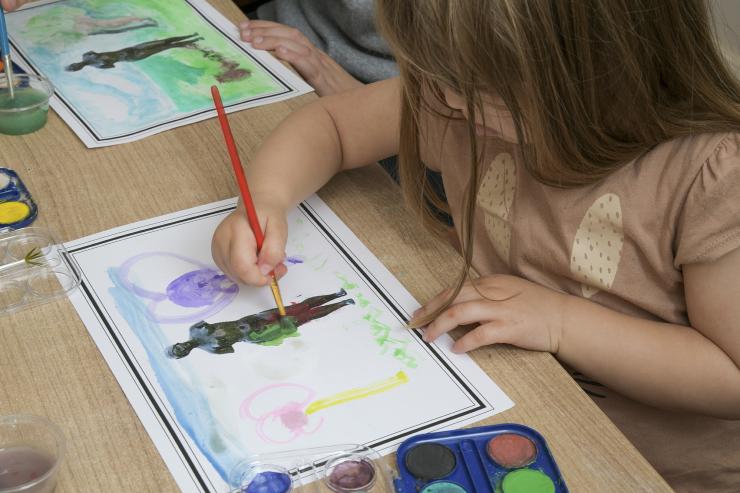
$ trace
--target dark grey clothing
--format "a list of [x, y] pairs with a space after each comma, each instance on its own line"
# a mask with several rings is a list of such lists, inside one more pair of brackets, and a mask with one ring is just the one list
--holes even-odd
[[357, 79], [365, 83], [373, 82], [397, 76], [398, 70], [387, 45], [378, 34], [375, 26], [372, 0], [274, 0], [258, 8], [257, 13], [260, 19], [271, 20], [297, 28], [320, 49], [324, 51], [340, 65]]

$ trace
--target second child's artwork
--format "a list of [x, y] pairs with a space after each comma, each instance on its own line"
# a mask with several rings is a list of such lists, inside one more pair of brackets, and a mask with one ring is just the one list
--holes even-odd
[[435, 344], [424, 343], [419, 332], [403, 326], [418, 303], [317, 197], [313, 197], [290, 214], [287, 256], [288, 273], [280, 282], [289, 322], [280, 322], [269, 287], [256, 288], [235, 284], [216, 268], [210, 256], [210, 240], [217, 223], [236, 206], [233, 199], [111, 230], [67, 244], [70, 263], [82, 277], [81, 289], [70, 298], [180, 487], [185, 491], [225, 492], [229, 473], [242, 460], [249, 455], [350, 443], [366, 445], [384, 454], [414, 433], [467, 425], [510, 407], [513, 403], [468, 356], [451, 354], [451, 339], [445, 335]]
[[33, 6], [6, 15], [15, 60], [25, 69], [48, 77], [56, 89], [51, 105], [78, 134], [89, 148], [131, 141], [174, 127], [214, 116], [210, 85], [218, 85], [227, 111], [244, 108], [291, 97], [307, 92], [310, 88], [268, 54], [252, 50], [238, 40], [236, 28], [203, 0], [176, 0], [160, 1], [138, 0], [60, 0]]

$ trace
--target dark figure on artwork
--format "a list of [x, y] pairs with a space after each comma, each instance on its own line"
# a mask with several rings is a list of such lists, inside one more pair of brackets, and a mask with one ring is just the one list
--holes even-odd
[[114, 68], [116, 62], [131, 62], [141, 60], [158, 53], [169, 49], [181, 47], [194, 47], [195, 43], [203, 39], [196, 33], [184, 36], [177, 36], [143, 43], [111, 52], [104, 52], [100, 53], [92, 51], [87, 52], [83, 54], [83, 61], [71, 64], [66, 67], [66, 71], [78, 71], [88, 65], [103, 69]]
[[168, 349], [168, 355], [175, 358], [181, 358], [188, 355], [193, 349], [197, 347], [216, 354], [234, 353], [233, 344], [240, 341], [255, 343], [265, 345], [276, 345], [281, 343], [284, 338], [296, 335], [298, 326], [308, 322], [325, 316], [346, 305], [354, 304], [354, 300], [348, 299], [328, 305], [323, 304], [346, 295], [346, 291], [343, 289], [336, 293], [308, 298], [304, 301], [294, 305], [286, 306], [286, 315], [282, 324], [277, 308], [246, 316], [235, 321], [229, 321], [213, 323], [199, 322], [191, 326], [189, 332], [191, 340], [175, 344]]

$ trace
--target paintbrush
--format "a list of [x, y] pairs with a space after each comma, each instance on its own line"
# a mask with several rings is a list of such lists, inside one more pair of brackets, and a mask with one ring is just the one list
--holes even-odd
[[4, 70], [7, 80], [8, 87], [11, 98], [14, 98], [14, 90], [12, 76], [12, 65], [10, 57], [10, 52], [8, 34], [5, 17], [4, 10], [1, 6], [0, 9], [0, 50], [2, 53], [2, 58], [4, 65]]
[[[229, 154], [236, 179], [247, 214], [250, 226], [254, 235], [258, 252], [262, 249], [264, 237], [255, 209], [237, 150], [226, 114], [223, 106], [218, 88], [215, 85], [211, 87], [211, 91], [221, 127]], [[275, 275], [273, 270], [270, 274], [271, 281], [270, 286], [280, 317], [280, 323], [283, 328], [289, 328], [292, 322], [287, 319], [285, 309]]]

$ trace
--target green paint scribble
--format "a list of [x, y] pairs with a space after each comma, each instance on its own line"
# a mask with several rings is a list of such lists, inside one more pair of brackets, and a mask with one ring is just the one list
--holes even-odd
[[370, 305], [370, 301], [365, 298], [362, 294], [363, 293], [358, 293], [355, 295], [355, 299], [358, 306], [362, 308], [366, 308]]
[[401, 340], [390, 337], [391, 327], [379, 321], [377, 318], [382, 312], [374, 308], [363, 317], [363, 320], [367, 321], [370, 325], [375, 341], [381, 348], [381, 354], [390, 354], [396, 359], [409, 368], [417, 368], [418, 364], [415, 359], [408, 350], [409, 340]]
[[362, 319], [369, 323], [373, 339], [381, 349], [380, 354], [389, 354], [408, 368], [418, 368], [418, 363], [410, 346], [411, 340], [407, 338], [403, 339], [398, 339], [391, 337], [392, 328], [378, 319], [382, 312], [378, 309], [373, 307], [368, 299], [364, 297], [357, 284], [350, 281], [346, 276], [338, 272], [334, 272], [335, 276], [341, 281], [343, 287], [352, 297], [355, 301], [358, 307], [368, 310]]
[[350, 291], [358, 288], [357, 284], [350, 282], [346, 277], [339, 273], [335, 273], [336, 277], [341, 281], [342, 281], [342, 287], [346, 290]]

